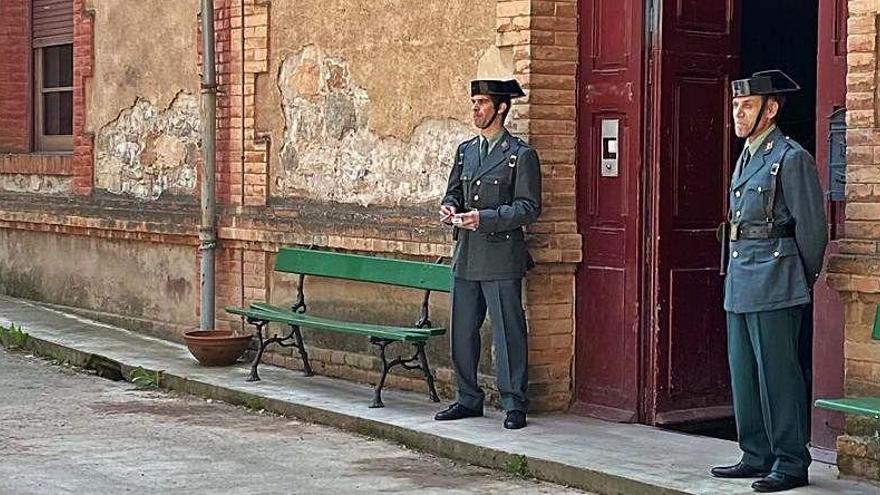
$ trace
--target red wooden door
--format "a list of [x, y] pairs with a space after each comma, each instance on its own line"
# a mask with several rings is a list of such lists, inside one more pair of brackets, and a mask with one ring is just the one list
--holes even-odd
[[[829, 117], [835, 110], [845, 107], [846, 89], [846, 38], [847, 0], [821, 0], [819, 4], [816, 117], [816, 157], [820, 180], [827, 192], [829, 179], [828, 173], [829, 143], [827, 139], [829, 127]], [[842, 305], [837, 292], [829, 287], [823, 274], [814, 287], [814, 341], [813, 370], [813, 397], [842, 397], [844, 390], [843, 370], [844, 314]], [[842, 414], [813, 408], [812, 413], [812, 445], [827, 450], [835, 450], [836, 439], [843, 429]], [[831, 241], [826, 252], [826, 259], [837, 251], [837, 244], [834, 240], [843, 237], [843, 223], [844, 202], [828, 201], [828, 215]]]
[[[580, 44], [578, 87], [578, 203], [579, 229], [584, 237], [584, 260], [577, 273], [576, 286], [577, 295], [575, 366], [575, 411], [618, 421], [638, 421], [639, 242], [640, 238], [639, 176], [642, 171], [643, 27], [643, 2], [639, 0], [591, 0], [579, 2]], [[608, 135], [616, 124], [618, 138], [614, 143]], [[611, 161], [603, 174], [603, 156]], [[617, 158], [617, 175], [612, 168], [613, 156]], [[603, 122], [606, 136], [603, 141]]]
[[725, 218], [727, 191], [734, 152], [730, 120], [730, 78], [737, 75], [739, 46], [735, 1], [675, 0], [658, 0], [656, 11], [660, 28], [652, 37], [651, 60], [652, 84], [649, 188], [652, 236], [646, 247], [651, 255], [650, 293], [652, 297], [650, 331], [645, 340], [648, 362], [645, 372], [644, 420], [647, 424], [660, 424], [731, 416], [726, 347], [726, 327], [722, 301], [723, 278], [719, 276], [719, 246], [715, 237], [716, 226]]

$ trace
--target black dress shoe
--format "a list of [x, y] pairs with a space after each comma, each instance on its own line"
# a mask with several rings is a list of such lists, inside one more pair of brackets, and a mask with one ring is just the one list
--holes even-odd
[[519, 429], [523, 428], [527, 425], [525, 412], [515, 410], [507, 412], [506, 418], [503, 424], [504, 428], [509, 429]]
[[752, 484], [753, 491], [764, 493], [784, 491], [808, 485], [808, 477], [797, 477], [781, 473], [774, 472], [757, 481]]
[[770, 470], [768, 469], [750, 466], [742, 462], [740, 462], [735, 465], [729, 466], [721, 466], [713, 467], [710, 471], [713, 477], [724, 478], [762, 478], [768, 475]]
[[462, 419], [472, 417], [479, 417], [483, 416], [482, 410], [473, 410], [461, 405], [460, 403], [456, 402], [443, 411], [436, 413], [434, 419], [438, 421], [445, 421]]

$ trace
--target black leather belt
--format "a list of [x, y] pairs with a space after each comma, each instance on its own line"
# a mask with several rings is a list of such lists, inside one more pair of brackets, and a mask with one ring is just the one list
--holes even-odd
[[730, 235], [729, 240], [734, 241], [746, 239], [764, 239], [794, 237], [794, 225], [776, 225], [774, 224], [754, 225], [730, 223]]

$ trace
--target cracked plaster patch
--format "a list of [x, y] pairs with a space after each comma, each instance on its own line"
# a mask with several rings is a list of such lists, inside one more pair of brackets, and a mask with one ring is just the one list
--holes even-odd
[[164, 193], [190, 195], [194, 193], [196, 182], [196, 168], [199, 157], [200, 141], [199, 103], [197, 97], [181, 91], [167, 109], [161, 110], [145, 99], [138, 98], [133, 106], [121, 112], [118, 118], [100, 129], [95, 141], [95, 165], [96, 187], [112, 193], [132, 196], [141, 199], [156, 199]]
[[283, 61], [278, 78], [286, 127], [280, 154], [281, 169], [274, 176], [275, 193], [284, 196], [294, 196], [345, 203], [386, 206], [429, 202], [439, 199], [445, 191], [446, 183], [456, 146], [473, 135], [468, 125], [452, 119], [425, 120], [416, 127], [408, 138], [381, 137], [370, 130], [370, 99], [366, 91], [355, 84], [346, 61], [326, 54], [316, 47], [311, 46]]
[[64, 177], [35, 174], [0, 174], [0, 191], [33, 193], [54, 195], [69, 194], [71, 190], [71, 181], [69, 177]]

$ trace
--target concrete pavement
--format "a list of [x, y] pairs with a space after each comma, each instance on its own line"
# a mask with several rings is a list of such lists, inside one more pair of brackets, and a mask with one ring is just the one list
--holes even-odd
[[[133, 367], [162, 371], [161, 386], [239, 404], [257, 401], [270, 411], [398, 442], [428, 452], [499, 470], [525, 460], [524, 470], [537, 478], [601, 493], [643, 494], [751, 494], [750, 480], [718, 480], [706, 474], [711, 464], [736, 461], [740, 455], [734, 442], [666, 431], [641, 425], [618, 424], [567, 415], [533, 415], [528, 428], [514, 432], [501, 429], [502, 415], [494, 411], [485, 417], [446, 423], [437, 423], [430, 419], [439, 406], [429, 402], [420, 394], [388, 390], [383, 393], [385, 409], [370, 409], [370, 387], [320, 376], [305, 378], [295, 371], [267, 366], [261, 367], [262, 382], [247, 383], [247, 365], [222, 368], [201, 368], [183, 346], [51, 310], [29, 302], [0, 296], [0, 325], [18, 324], [30, 335], [29, 350], [86, 367], [119, 368], [124, 375]], [[814, 463], [811, 472], [812, 486], [792, 492], [796, 494], [877, 494], [878, 487], [846, 480], [838, 480], [835, 467]]]

